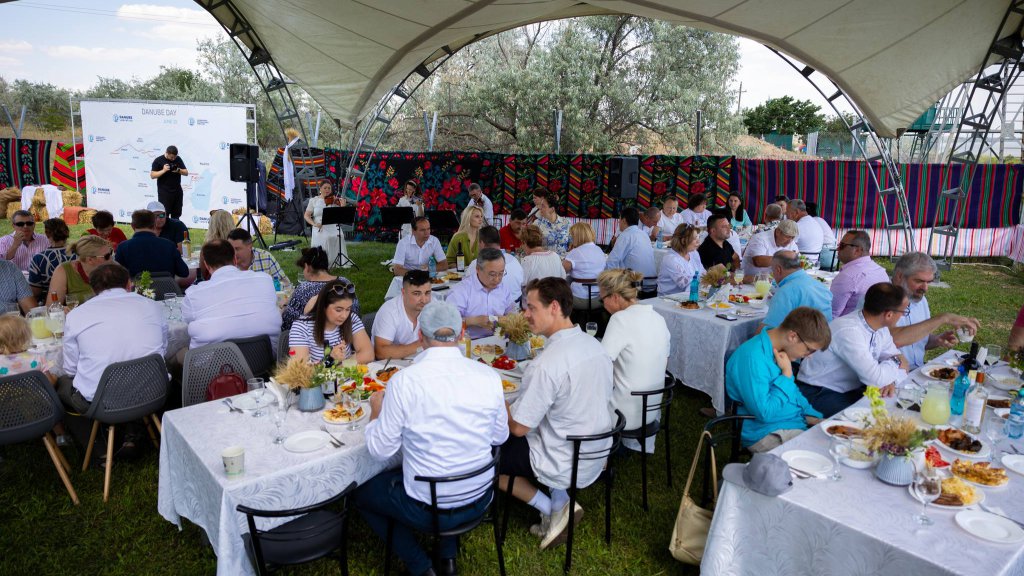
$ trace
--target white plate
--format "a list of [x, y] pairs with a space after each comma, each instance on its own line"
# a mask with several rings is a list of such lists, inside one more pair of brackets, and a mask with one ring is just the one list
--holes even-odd
[[[256, 401], [251, 392], [240, 394], [230, 398], [232, 405], [236, 408], [243, 410], [255, 410], [257, 406]], [[266, 407], [268, 404], [268, 398], [273, 399], [272, 393], [268, 391], [265, 391], [260, 403], [260, 407]]]
[[317, 430], [308, 430], [291, 435], [284, 441], [283, 446], [288, 451], [299, 453], [305, 453], [315, 451], [328, 445], [330, 438], [325, 432]]
[[858, 422], [852, 422], [837, 420], [830, 420], [821, 421], [820, 425], [821, 431], [829, 437], [834, 437], [834, 434], [828, 433], [828, 428], [837, 425], [845, 426], [859, 430], [863, 430], [863, 426]]
[[735, 309], [735, 305], [727, 302], [717, 302], [706, 306], [707, 309], [717, 312], [721, 312]]
[[794, 469], [814, 475], [820, 478], [828, 475], [832, 473], [834, 469], [834, 464], [830, 459], [818, 453], [805, 450], [791, 450], [781, 454], [781, 458]]
[[843, 417], [851, 422], [862, 425], [866, 422], [870, 423], [874, 421], [870, 408], [860, 407], [851, 407], [846, 409], [841, 413]]
[[[941, 450], [968, 459], [983, 459], [988, 457], [991, 451], [988, 443], [982, 440], [975, 435], [967, 434], [971, 437], [981, 442], [982, 448], [976, 453], [965, 452], [953, 449], [945, 444], [937, 438], [936, 438], [930, 442]], [[938, 427], [937, 429], [939, 430], [950, 427]]]
[[322, 418], [327, 424], [336, 425], [347, 425], [347, 424], [359, 422], [363, 420], [368, 417], [370, 410], [368, 402], [360, 402], [363, 409], [362, 415], [354, 420], [351, 420], [347, 422], [341, 422], [329, 420], [326, 415], [326, 408], [322, 413]]
[[1024, 455], [1008, 454], [1004, 454], [1002, 458], [1002, 464], [1009, 470], [1021, 475], [1024, 475]]
[[993, 376], [986, 379], [986, 383], [996, 389], [1004, 391], [1010, 391], [1017, 390], [1020, 388], [1022, 381], [1018, 378], [1014, 377], [998, 376]]
[[516, 387], [514, 389], [508, 390], [504, 390], [504, 394], [507, 395], [515, 394], [519, 392], [521, 388], [521, 382], [513, 380], [507, 380]]
[[[975, 489], [976, 494], [980, 497], [972, 504], [965, 506], [950, 506], [938, 504], [934, 502], [930, 503], [928, 507], [949, 510], [958, 510], [962, 511], [970, 509], [985, 501], [985, 492], [981, 490]], [[908, 487], [908, 492], [913, 499], [919, 503], [922, 502], [917, 497], [915, 493], [914, 485], [912, 482]]]
[[925, 376], [930, 379], [939, 381], [944, 382], [951, 382], [955, 381], [956, 377], [955, 375], [953, 378], [947, 379], [939, 378], [932, 375], [932, 372], [936, 370], [950, 368], [950, 366], [934, 365], [928, 365], [921, 368], [921, 373]]
[[1015, 523], [1005, 518], [982, 511], [972, 510], [963, 510], [955, 515], [955, 519], [958, 525], [969, 533], [982, 539], [997, 543], [1010, 544], [1024, 541], [1024, 529]]
[[1000, 490], [1004, 488], [1009, 485], [1009, 481], [1001, 485], [995, 486], [991, 485], [987, 485], [975, 482], [963, 477], [952, 474], [951, 468], [950, 466], [951, 475], [952, 475], [958, 478], [962, 481], [977, 488], [989, 490]]

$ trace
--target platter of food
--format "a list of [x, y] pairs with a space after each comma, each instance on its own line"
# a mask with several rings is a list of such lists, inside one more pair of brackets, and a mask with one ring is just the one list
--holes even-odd
[[863, 469], [870, 468], [878, 460], [878, 456], [872, 453], [863, 439], [859, 438], [853, 438], [850, 442], [850, 450], [848, 455], [840, 460], [843, 465], [857, 469]]
[[986, 380], [986, 383], [996, 389], [1003, 391], [1010, 391], [1017, 390], [1020, 386], [1020, 379], [1015, 377], [1009, 377], [989, 375]]
[[727, 302], [713, 302], [707, 305], [709, 309], [721, 311], [722, 310], [729, 310], [735, 308], [735, 306]]
[[497, 345], [478, 344], [473, 346], [472, 351], [473, 355], [478, 357], [482, 356], [482, 353], [484, 349], [483, 346], [493, 346], [494, 354], [497, 356], [503, 355], [505, 353], [505, 349], [501, 346]]
[[504, 379], [501, 380], [502, 385], [504, 394], [511, 394], [517, 392], [520, 388], [520, 384], [516, 382]]
[[358, 392], [361, 400], [366, 400], [374, 392], [386, 390], [386, 385], [371, 377], [365, 376], [361, 382], [352, 381], [339, 387], [339, 392]]
[[323, 420], [331, 424], [346, 424], [360, 421], [368, 416], [369, 409], [363, 403], [359, 403], [354, 414], [345, 408], [340, 404], [326, 410], [322, 414]]
[[925, 458], [927, 465], [932, 468], [941, 469], [949, 467], [951, 464], [943, 459], [938, 449], [934, 446], [929, 446], [925, 452]]
[[1011, 407], [1012, 401], [1009, 397], [1005, 398], [988, 398], [987, 403], [988, 407], [995, 409], [1008, 409]]
[[951, 471], [953, 475], [973, 485], [985, 488], [997, 488], [1005, 486], [1009, 483], [1009, 478], [1005, 469], [992, 467], [989, 462], [974, 462], [957, 459], [952, 464]]
[[705, 306], [702, 302], [686, 300], [679, 302], [678, 307], [685, 310], [697, 310], [701, 309]]
[[858, 423], [854, 423], [835, 420], [827, 420], [821, 423], [821, 429], [828, 437], [859, 438], [863, 436], [863, 427]]
[[378, 382], [383, 383], [387, 383], [390, 379], [399, 369], [397, 366], [391, 366], [385, 369], [377, 370], [375, 373], [375, 377]]
[[982, 458], [987, 457], [990, 451], [989, 447], [982, 441], [963, 431], [955, 428], [944, 428], [939, 431], [935, 441], [940, 448], [961, 456], [969, 458]]
[[922, 370], [922, 372], [925, 376], [934, 380], [947, 381], [955, 380], [959, 373], [956, 368], [945, 366], [925, 366]]
[[[960, 479], [955, 477], [942, 478], [942, 490], [938, 499], [933, 502], [932, 506], [945, 509], [961, 510], [984, 501], [985, 497], [984, 492], [967, 484]], [[914, 484], [909, 484], [908, 491], [915, 500], [920, 501], [915, 492]]]

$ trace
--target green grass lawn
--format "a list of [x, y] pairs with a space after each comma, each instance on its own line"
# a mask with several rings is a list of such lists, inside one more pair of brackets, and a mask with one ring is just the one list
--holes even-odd
[[[201, 530], [186, 521], [182, 532], [166, 521], [156, 511], [158, 459], [154, 449], [136, 462], [114, 464], [110, 503], [102, 503], [103, 470], [80, 471], [83, 447], [64, 450], [73, 468], [71, 478], [83, 504], [72, 506], [40, 441], [5, 447], [0, 465], [0, 574], [214, 574], [216, 559]], [[603, 488], [599, 483], [580, 494], [587, 515], [577, 533], [573, 569], [576, 575], [632, 574], [697, 574], [697, 570], [675, 562], [666, 549], [695, 443], [705, 419], [697, 411], [706, 404], [703, 396], [689, 391], [675, 402], [672, 413], [674, 487], [666, 487], [663, 439], [659, 439], [659, 452], [650, 461], [650, 512], [644, 512], [640, 505], [640, 464], [636, 455], [619, 460], [613, 498], [613, 540], [610, 547], [603, 542]], [[1004, 345], [1024, 294], [1022, 277], [1003, 268], [964, 265], [942, 275], [949, 288], [933, 288], [928, 295], [933, 313], [949, 310], [978, 317], [982, 323], [979, 341]], [[537, 549], [538, 541], [526, 532], [536, 515], [524, 506], [515, 506], [505, 550], [509, 574], [560, 574], [565, 548], [542, 552]], [[377, 309], [390, 279], [379, 263], [391, 256], [393, 246], [374, 243], [349, 243], [349, 252], [361, 269], [345, 273], [356, 284], [365, 311]], [[350, 528], [349, 563], [353, 575], [381, 574], [383, 567], [383, 547], [357, 517]], [[486, 525], [463, 540], [459, 560], [460, 573], [469, 575], [498, 573], [491, 531]], [[336, 563], [323, 561], [295, 569], [295, 574], [338, 574]], [[274, 254], [293, 279], [297, 279], [296, 252]], [[0, 220], [0, 233], [9, 233], [10, 223]], [[193, 241], [201, 241], [201, 231], [194, 231]], [[701, 483], [699, 478], [692, 492], [697, 496]], [[78, 235], [86, 226], [75, 226], [73, 234]]]

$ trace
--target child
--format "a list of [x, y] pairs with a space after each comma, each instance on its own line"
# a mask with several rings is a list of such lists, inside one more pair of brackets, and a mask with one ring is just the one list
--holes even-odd
[[[49, 363], [42, 354], [28, 351], [32, 338], [31, 332], [28, 324], [22, 317], [15, 315], [0, 316], [0, 377], [5, 377], [33, 370], [42, 371], [51, 384], [55, 384], [57, 378], [49, 373], [50, 367]], [[70, 444], [70, 439], [65, 433], [62, 423], [58, 422], [53, 431], [56, 436], [57, 445], [63, 447]]]

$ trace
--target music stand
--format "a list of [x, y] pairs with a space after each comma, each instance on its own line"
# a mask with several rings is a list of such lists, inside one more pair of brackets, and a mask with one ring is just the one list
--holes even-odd
[[346, 254], [341, 251], [341, 245], [343, 241], [343, 229], [353, 230], [356, 216], [356, 206], [350, 206], [338, 207], [336, 206], [330, 206], [324, 208], [321, 222], [322, 226], [337, 225], [339, 245], [339, 249], [336, 257], [329, 267], [344, 267], [349, 265], [358, 269], [357, 264]]
[[445, 232], [458, 230], [459, 226], [459, 222], [455, 212], [451, 210], [426, 210], [425, 215], [431, 223], [431, 229]]
[[[382, 231], [387, 230], [391, 230], [400, 231], [403, 225], [410, 224], [413, 220], [415, 215], [413, 207], [381, 207], [379, 210], [381, 221], [378, 229]], [[378, 234], [376, 238], [380, 241], [382, 238], [382, 234]]]

